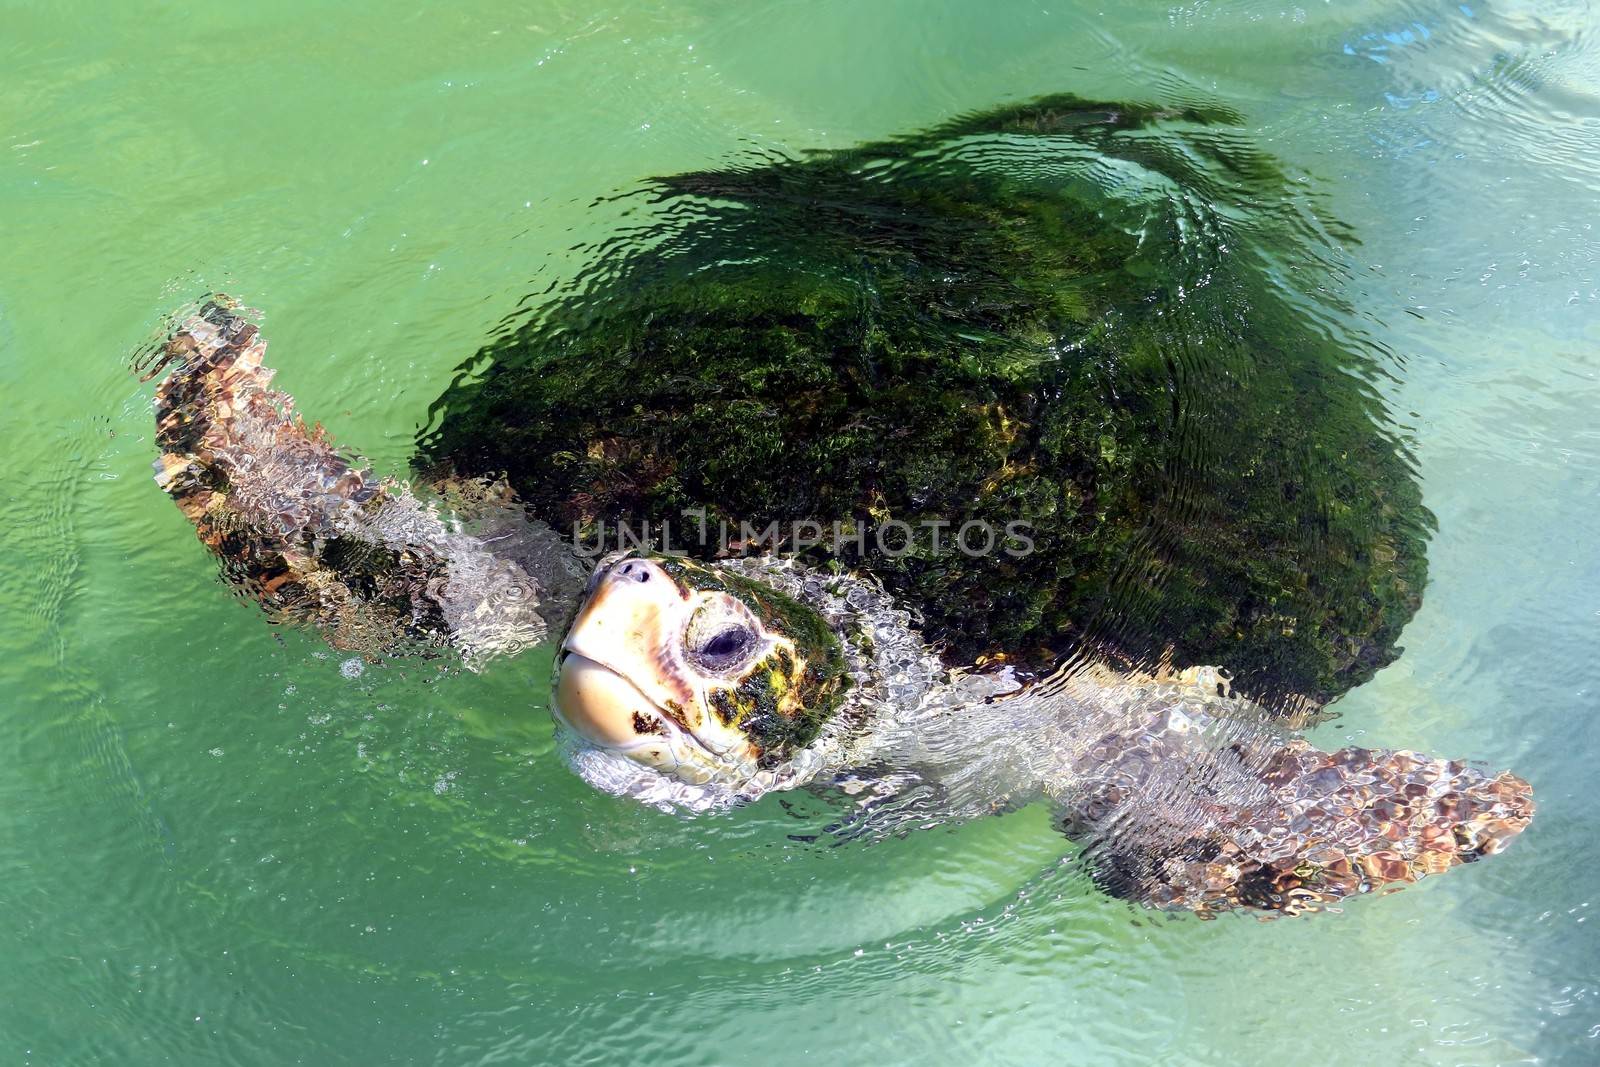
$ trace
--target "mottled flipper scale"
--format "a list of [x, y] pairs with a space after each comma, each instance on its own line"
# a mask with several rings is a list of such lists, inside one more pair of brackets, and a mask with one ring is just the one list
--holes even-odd
[[551, 615], [565, 611], [582, 585], [582, 572], [549, 529], [527, 521], [509, 491], [493, 482], [441, 480], [426, 500], [410, 484], [379, 478], [335, 448], [323, 430], [294, 415], [292, 397], [269, 386], [274, 372], [262, 365], [266, 342], [226, 298], [214, 298], [181, 324], [153, 359], [147, 377], [166, 372], [156, 392], [157, 481], [195, 526], [202, 541], [220, 558], [225, 579], [277, 619], [315, 626], [336, 648], [370, 654], [454, 648], [472, 665], [487, 656], [518, 651], [547, 637]]

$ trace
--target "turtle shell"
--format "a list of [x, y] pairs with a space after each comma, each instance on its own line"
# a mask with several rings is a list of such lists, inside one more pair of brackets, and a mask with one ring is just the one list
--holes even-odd
[[[677, 523], [679, 546], [710, 555], [746, 547], [718, 533], [815, 522], [828, 534], [808, 551], [879, 576], [955, 663], [1011, 662], [1035, 670], [1085, 651], [1138, 663], [1222, 664], [1248, 692], [1283, 706], [1319, 706], [1389, 663], [1422, 591], [1431, 518], [1376, 388], [1385, 354], [1336, 324], [1347, 320], [1313, 292], [1335, 289], [1337, 230], [1307, 207], [1304, 187], [1246, 144], [1225, 108], [1115, 105], [1058, 97], [956, 120], [926, 133], [863, 146], [653, 180], [645, 190], [651, 221], [612, 246], [578, 282], [472, 359], [435, 409], [421, 456], [465, 474], [504, 473], [535, 514], [584, 540], [607, 526]], [[713, 536], [686, 540], [702, 515]]]

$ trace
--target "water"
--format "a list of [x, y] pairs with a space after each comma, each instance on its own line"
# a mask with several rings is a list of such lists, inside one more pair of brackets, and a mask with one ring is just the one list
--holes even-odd
[[[1589, 662], [1600, 620], [1598, 239], [1590, 216], [1600, 182], [1600, 16], [1583, 4], [1188, 5], [1110, 8], [747, 3], [419, 10], [274, 4], [238, 14], [6, 7], [0, 205], [9, 251], [0, 274], [0, 395], [7, 399], [0, 670], [0, 1050], [17, 1063], [678, 1062], [1248, 1062], [1592, 1063], [1600, 1036], [1587, 752], [1597, 743]], [[1134, 914], [1056, 863], [1070, 850], [1038, 808], [856, 847], [804, 842], [828, 816], [804, 796], [687, 822], [592, 792], [559, 765], [545, 708], [548, 656], [474, 677], [425, 664], [361, 669], [301, 632], [275, 633], [224, 591], [182, 517], [151, 483], [148, 396], [124, 364], [172, 307], [219, 288], [265, 308], [280, 383], [382, 468], [399, 469], [451, 371], [528, 294], [576, 273], [617, 221], [597, 200], [651, 175], [717, 165], [754, 146], [792, 154], [913, 130], [974, 109], [1060, 90], [1115, 99], [1203, 95], [1242, 111], [1249, 131], [1356, 233], [1331, 284], [1394, 359], [1381, 388], [1413, 446], [1437, 524], [1428, 589], [1399, 661], [1344, 699], [1317, 742], [1410, 745], [1515, 767], [1539, 792], [1541, 816], [1505, 857], [1310, 922], [1200, 922]]]

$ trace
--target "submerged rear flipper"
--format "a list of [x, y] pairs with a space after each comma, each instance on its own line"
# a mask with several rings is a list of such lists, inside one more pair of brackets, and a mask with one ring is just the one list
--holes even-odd
[[293, 398], [270, 387], [273, 372], [262, 365], [266, 342], [226, 297], [216, 297], [183, 322], [152, 359], [146, 378], [167, 372], [156, 391], [157, 483], [172, 496], [206, 545], [221, 559], [224, 578], [277, 619], [316, 626], [336, 648], [371, 654], [455, 647], [473, 663], [486, 655], [515, 652], [546, 637], [550, 611], [561, 611], [581, 587], [582, 573], [551, 530], [528, 521], [509, 490], [494, 482], [446, 480], [433, 487], [437, 499], [424, 501], [405, 483], [379, 478], [337, 450], [320, 427], [310, 427], [293, 413]]

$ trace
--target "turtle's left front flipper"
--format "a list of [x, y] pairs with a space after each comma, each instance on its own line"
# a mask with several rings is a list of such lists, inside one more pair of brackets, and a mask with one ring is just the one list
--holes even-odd
[[1084, 859], [1102, 888], [1150, 906], [1209, 915], [1236, 908], [1291, 914], [1320, 911], [1350, 895], [1392, 889], [1499, 852], [1531, 822], [1535, 808], [1529, 783], [1509, 772], [1491, 773], [1463, 761], [1437, 759], [1409, 751], [1348, 747], [1327, 753], [1251, 717], [1247, 703], [1220, 699], [1193, 686], [1150, 690], [1073, 759], [1073, 769], [1052, 789], [1068, 833], [1085, 843]]
[[427, 500], [406, 483], [380, 478], [335, 448], [325, 433], [295, 415], [292, 397], [269, 386], [274, 372], [261, 364], [266, 342], [226, 298], [214, 298], [178, 327], [158, 353], [147, 377], [166, 372], [156, 391], [157, 483], [170, 494], [220, 561], [225, 579], [277, 619], [318, 627], [335, 647], [370, 654], [453, 648], [473, 663], [489, 655], [513, 652], [541, 640], [581, 588], [582, 575], [550, 529], [528, 521], [509, 491], [492, 483], [447, 481]]

